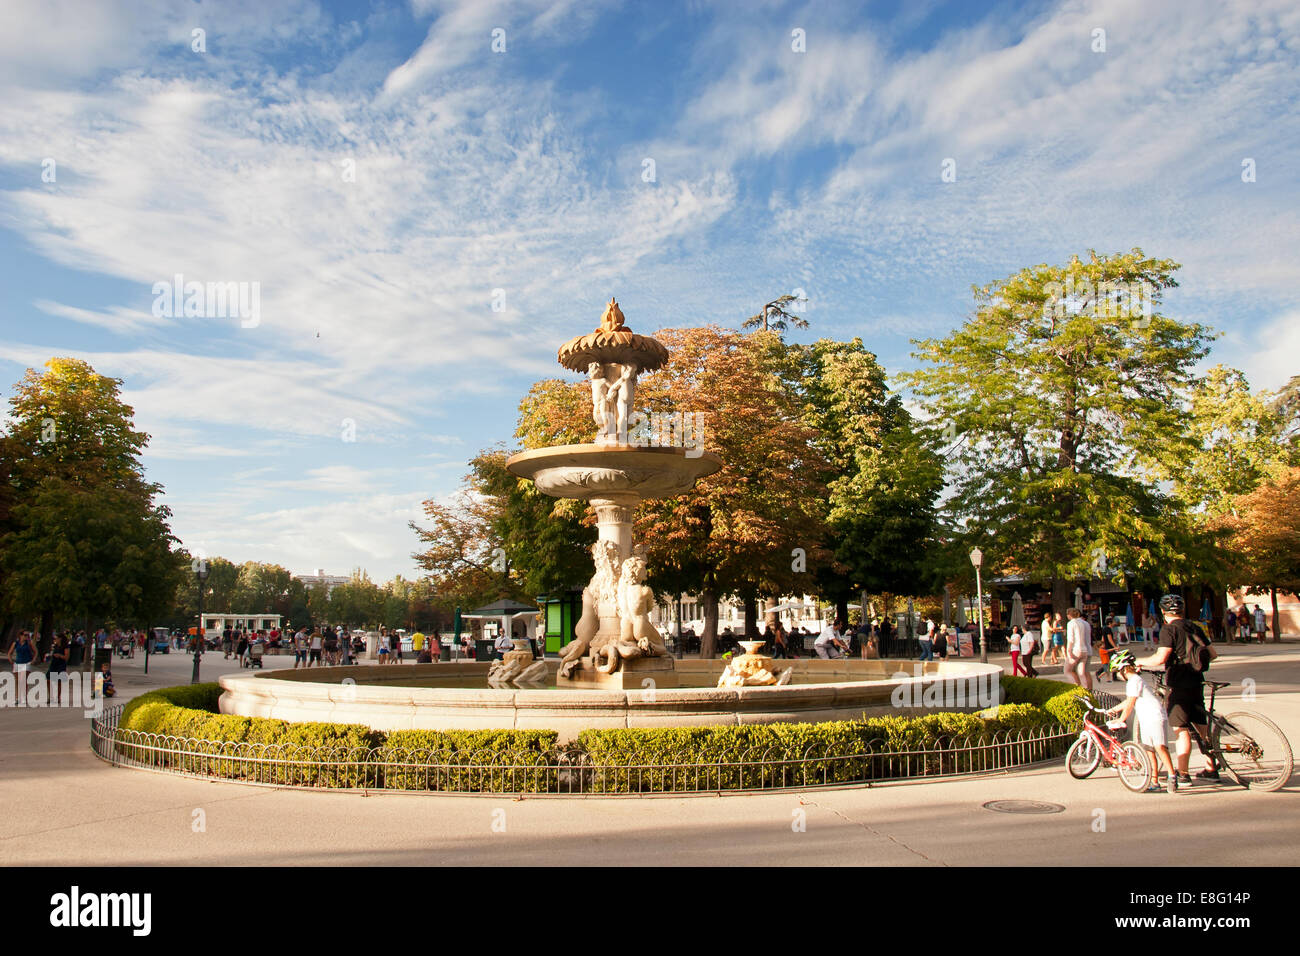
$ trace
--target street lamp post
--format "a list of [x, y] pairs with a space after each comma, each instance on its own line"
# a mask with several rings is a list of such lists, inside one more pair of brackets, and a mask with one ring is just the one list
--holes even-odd
[[979, 633], [981, 649], [981, 662], [988, 663], [987, 646], [984, 630], [981, 569], [983, 555], [981, 550], [977, 547], [972, 549], [969, 556], [972, 564], [975, 568], [977, 579], [977, 611], [979, 622]]
[[200, 665], [204, 644], [203, 592], [209, 573], [209, 567], [206, 559], [200, 558], [193, 561], [192, 566], [198, 587], [198, 627], [196, 633], [196, 640], [191, 683], [196, 684], [200, 682]]

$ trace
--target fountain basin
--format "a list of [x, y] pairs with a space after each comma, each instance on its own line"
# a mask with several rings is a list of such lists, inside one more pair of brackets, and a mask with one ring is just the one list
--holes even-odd
[[[969, 712], [997, 704], [999, 666], [974, 662], [913, 662], [847, 659], [827, 661], [802, 659], [789, 662], [799, 679], [818, 681], [780, 686], [713, 688], [726, 662], [719, 660], [676, 660], [678, 678], [699, 686], [614, 691], [553, 686], [540, 689], [439, 686], [472, 678], [486, 682], [489, 663], [441, 663], [382, 668], [361, 666], [286, 670], [221, 676], [221, 713], [299, 721], [324, 721], [362, 724], [378, 730], [435, 729], [548, 729], [558, 731], [562, 742], [573, 739], [584, 729], [706, 726], [859, 719], [864, 715], [905, 715], [940, 710]], [[550, 660], [549, 682], [554, 685], [557, 662]]]
[[540, 491], [551, 496], [586, 500], [634, 494], [639, 500], [672, 497], [690, 491], [698, 479], [716, 473], [723, 464], [716, 455], [701, 450], [676, 447], [647, 447], [611, 444], [576, 444], [531, 450], [512, 455], [505, 465], [513, 475], [533, 480]]

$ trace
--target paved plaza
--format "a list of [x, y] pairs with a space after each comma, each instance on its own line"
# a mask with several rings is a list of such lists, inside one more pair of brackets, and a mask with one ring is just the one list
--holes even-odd
[[[309, 792], [194, 780], [107, 766], [90, 753], [88, 722], [77, 709], [0, 709], [0, 803], [18, 810], [0, 819], [0, 865], [353, 864], [443, 865], [540, 864], [784, 865], [803, 864], [884, 865], [1294, 865], [1297, 782], [1275, 793], [1244, 792], [1229, 785], [1197, 785], [1176, 795], [1130, 793], [1105, 769], [1086, 781], [1071, 780], [1060, 761], [1022, 771], [931, 782], [899, 782], [864, 788], [681, 798], [564, 798], [454, 797], [426, 794]], [[1300, 644], [1226, 647], [1211, 671], [1215, 680], [1255, 680], [1256, 701], [1241, 703], [1236, 688], [1222, 710], [1254, 709], [1276, 720], [1296, 746], [1300, 732]], [[120, 701], [154, 688], [187, 683], [191, 658], [174, 653], [151, 658], [146, 678], [142, 658], [114, 664]], [[1064, 804], [1063, 813], [1012, 816], [982, 808], [992, 800], [1032, 800]], [[204, 680], [238, 669], [218, 654], [203, 658]], [[47, 812], [53, 802], [65, 810], [58, 815]]]

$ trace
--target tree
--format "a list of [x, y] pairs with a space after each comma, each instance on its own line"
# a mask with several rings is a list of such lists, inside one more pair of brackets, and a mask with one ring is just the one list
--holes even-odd
[[802, 329], [810, 327], [808, 322], [787, 308], [792, 303], [804, 301], [792, 294], [784, 294], [764, 305], [760, 312], [746, 319], [742, 325], [743, 329], [757, 329], [763, 332], [773, 331], [782, 332], [787, 330], [787, 325]]
[[889, 392], [883, 368], [858, 337], [846, 343], [822, 338], [810, 346], [783, 346], [792, 361], [793, 386], [802, 396], [805, 420], [816, 432], [815, 442], [827, 466], [823, 480], [827, 486], [825, 523], [830, 560], [817, 566], [818, 591], [836, 602], [838, 616], [847, 618], [848, 597], [856, 591], [916, 593], [927, 590], [929, 543], [935, 532], [935, 502], [942, 488], [942, 464], [915, 427], [899, 396]]
[[1232, 576], [1236, 585], [1258, 591], [1269, 590], [1272, 599], [1273, 639], [1280, 642], [1281, 622], [1277, 596], [1279, 591], [1300, 593], [1300, 493], [1300, 467], [1292, 467], [1276, 479], [1261, 484], [1257, 489], [1236, 499], [1233, 507], [1217, 521], [1216, 527], [1227, 533], [1227, 549], [1233, 556]]
[[1184, 430], [1183, 411], [1194, 364], [1208, 352], [1208, 329], [1170, 319], [1157, 311], [1163, 290], [1175, 286], [1176, 262], [1149, 258], [1136, 248], [1131, 253], [1072, 261], [1066, 266], [1037, 265], [975, 290], [976, 313], [945, 339], [918, 341], [915, 356], [927, 365], [906, 377], [929, 415], [935, 442], [950, 441], [957, 466], [949, 512], [966, 543], [980, 543], [991, 571], [1018, 571], [1033, 579], [1051, 582], [1054, 607], [1064, 609], [1070, 602], [1069, 582], [1076, 577], [1123, 572], [1171, 582], [1199, 573], [1212, 558], [1207, 543], [1155, 481], [1156, 458], [1191, 454], [1195, 445]]
[[153, 502], [161, 486], [146, 482], [139, 457], [149, 437], [133, 427], [133, 410], [119, 399], [121, 381], [97, 374], [87, 362], [57, 357], [47, 362], [44, 373], [29, 369], [10, 398], [12, 427], [8, 436], [8, 526], [0, 543], [4, 601], [13, 613], [39, 613], [42, 653], [50, 647], [55, 613], [113, 616], [142, 623], [165, 610], [180, 579], [167, 522], [171, 512]]
[[638, 510], [637, 539], [646, 543], [656, 586], [689, 575], [701, 592], [706, 623], [701, 643], [705, 657], [714, 652], [718, 598], [728, 594], [739, 595], [746, 608], [746, 632], [757, 635], [756, 601], [761, 594], [788, 592], [800, 582], [803, 568], [796, 549], [815, 562], [823, 537], [820, 501], [825, 497], [824, 466], [796, 394], [783, 379], [773, 358], [776, 333], [763, 331], [748, 336], [715, 326], [664, 330], [655, 334], [670, 351], [669, 364], [638, 382], [638, 401], [653, 414], [684, 414], [703, 422], [702, 446], [723, 459], [721, 471], [699, 481], [693, 491], [671, 499], [643, 502]]
[[1195, 383], [1190, 396], [1186, 430], [1192, 444], [1187, 454], [1156, 457], [1162, 476], [1172, 480], [1174, 493], [1194, 511], [1213, 517], [1232, 509], [1234, 500], [1254, 489], [1266, 478], [1278, 476], [1290, 465], [1296, 463], [1296, 449], [1283, 438], [1284, 422], [1261, 397], [1252, 395], [1243, 372], [1217, 364]]
[[1300, 375], [1293, 375], [1283, 387], [1273, 397], [1270, 403], [1270, 411], [1280, 420], [1282, 427], [1282, 438], [1293, 447], [1300, 441]]

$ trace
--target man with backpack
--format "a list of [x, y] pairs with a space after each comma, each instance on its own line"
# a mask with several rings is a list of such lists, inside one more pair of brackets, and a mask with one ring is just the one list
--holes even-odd
[[[1158, 645], [1154, 654], [1141, 664], [1147, 668], [1165, 667], [1168, 698], [1166, 702], [1169, 724], [1176, 734], [1177, 772], [1179, 783], [1192, 783], [1189, 768], [1191, 741], [1189, 725], [1194, 725], [1203, 739], [1208, 741], [1208, 718], [1204, 703], [1204, 674], [1216, 653], [1198, 629], [1184, 618], [1185, 604], [1180, 594], [1166, 594], [1159, 604], [1165, 623], [1160, 632]], [[1196, 775], [1198, 779], [1217, 781], [1220, 776], [1211, 757], [1207, 754], [1207, 767]]]

